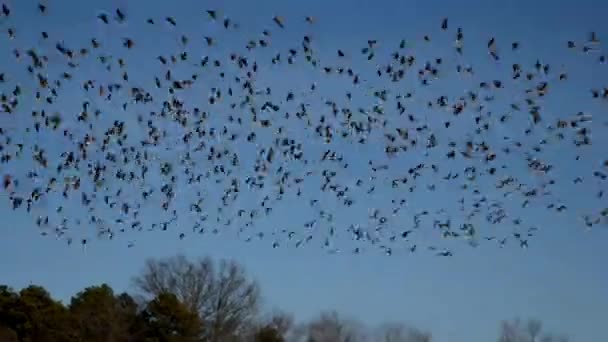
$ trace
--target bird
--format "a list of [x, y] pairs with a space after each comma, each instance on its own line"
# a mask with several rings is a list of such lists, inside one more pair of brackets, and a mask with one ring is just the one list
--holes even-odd
[[217, 14], [216, 10], [206, 10], [206, 12], [208, 15], [212, 20], [216, 20], [217, 18]]
[[273, 20], [280, 28], [284, 28], [283, 20], [282, 17], [278, 16], [274, 16], [273, 19]]
[[[602, 105], [608, 97], [608, 86], [596, 84], [577, 87], [570, 84], [574, 71], [554, 63], [545, 51], [534, 51], [534, 42], [512, 41], [511, 52], [503, 53], [492, 33], [477, 43], [491, 60], [474, 59], [475, 50], [464, 52], [464, 28], [455, 26], [455, 42], [447, 43], [434, 34], [450, 30], [447, 17], [440, 18], [440, 27], [393, 41], [379, 37], [349, 37], [356, 50], [338, 40], [333, 44], [315, 44], [323, 33], [298, 33], [279, 15], [259, 27], [243, 28], [217, 8], [198, 13], [221, 31], [193, 36], [184, 27], [201, 27], [198, 19], [177, 19], [168, 11], [161, 16], [171, 29], [163, 30], [143, 7], [132, 15], [147, 18], [141, 29], [158, 44], [134, 43], [138, 34], [128, 25], [120, 25], [121, 36], [90, 31], [84, 44], [41, 25], [42, 40], [27, 41], [7, 5], [1, 5], [11, 44], [3, 53], [7, 63], [0, 73], [0, 111], [12, 124], [0, 125], [0, 148], [6, 209], [31, 216], [36, 228], [65, 241], [80, 241], [83, 248], [95, 239], [81, 236], [85, 224], [97, 229], [97, 236], [118, 243], [120, 233], [153, 230], [185, 240], [208, 234], [235, 234], [246, 242], [261, 238], [274, 248], [307, 248], [314, 245], [330, 254], [339, 251], [338, 243], [358, 244], [348, 249], [359, 255], [373, 249], [388, 256], [425, 251], [435, 256], [453, 256], [458, 248], [473, 248], [483, 243], [503, 248], [514, 242], [526, 249], [536, 234], [523, 214], [530, 210], [547, 215], [572, 216], [581, 207], [574, 199], [560, 195], [562, 187], [588, 197], [591, 204], [579, 224], [589, 229], [606, 223], [607, 210], [600, 205], [608, 175], [608, 160], [588, 161], [608, 123], [584, 106]], [[605, 61], [605, 53], [590, 62], [575, 52], [602, 52], [599, 34], [590, 32], [587, 39], [563, 41], [556, 48], [569, 51], [582, 61], [580, 68], [595, 72]], [[580, 113], [553, 115], [551, 108], [560, 106], [559, 88], [582, 96]], [[127, 13], [120, 8], [81, 20], [103, 23], [104, 30], [127, 21]], [[50, 10], [40, 2], [36, 11], [50, 17], [63, 11], [59, 3]], [[436, 85], [464, 81], [472, 85], [465, 91]], [[54, 216], [41, 216], [37, 207], [52, 202]], [[495, 226], [512, 229], [502, 237], [499, 233], [478, 234]], [[269, 228], [286, 212], [290, 227]], [[485, 75], [485, 62], [509, 76]], [[314, 32], [315, 12], [300, 22]], [[567, 156], [572, 178], [559, 177]], [[438, 50], [431, 55], [418, 50], [419, 41]], [[55, 36], [54, 49], [43, 48]], [[178, 36], [178, 44], [160, 43]], [[265, 80], [280, 74], [277, 84]], [[438, 239], [425, 246], [426, 236]], [[299, 73], [308, 80], [300, 87]], [[185, 223], [195, 235], [182, 231]], [[244, 36], [244, 47], [235, 45]]]
[[177, 24], [174, 18], [169, 16], [170, 17], [166, 17], [166, 21], [171, 25], [174, 26], [178, 25]]
[[11, 11], [7, 4], [3, 3], [2, 6], [2, 13], [5, 17], [9, 17], [11, 13]]
[[116, 21], [118, 21], [120, 23], [124, 22], [126, 18], [125, 14], [123, 12], [120, 8], [117, 8], [115, 11], [116, 17]]
[[108, 15], [105, 13], [101, 13], [97, 15], [97, 18], [101, 20], [103, 23], [108, 24], [109, 24], [109, 22]]

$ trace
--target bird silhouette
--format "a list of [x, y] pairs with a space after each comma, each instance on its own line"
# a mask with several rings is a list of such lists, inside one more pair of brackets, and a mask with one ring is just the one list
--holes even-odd
[[[210, 234], [228, 234], [231, 230], [246, 243], [261, 239], [274, 248], [304, 248], [314, 244], [331, 254], [346, 250], [359, 255], [371, 249], [390, 256], [428, 250], [434, 256], [454, 256], [457, 246], [445, 241], [457, 240], [472, 248], [482, 243], [527, 248], [538, 230], [524, 219], [531, 210], [564, 217], [586, 210], [580, 225], [589, 228], [607, 223], [608, 210], [600, 204], [593, 208], [583, 208], [567, 193], [573, 191], [596, 202], [602, 199], [608, 177], [608, 160], [589, 162], [594, 143], [608, 124], [582, 108], [573, 114], [551, 114], [557, 94], [570, 84], [570, 70], [531, 50], [535, 45], [517, 41], [501, 50], [498, 36], [470, 42], [491, 56], [480, 60], [504, 71], [502, 76], [481, 74], [484, 69], [467, 63], [475, 50], [464, 50], [464, 30], [446, 17], [438, 19], [441, 24], [411, 40], [388, 42], [365, 36], [355, 47], [340, 43], [323, 52], [315, 34], [297, 34], [284, 42], [276, 36], [292, 34], [286, 19], [277, 15], [263, 27], [242, 30], [238, 22], [216, 9], [203, 11], [219, 30], [195, 36], [182, 29], [194, 24], [164, 13], [165, 29], [142, 8], [133, 13], [118, 9], [85, 18], [109, 30], [120, 29], [120, 35], [89, 34], [86, 43], [71, 41], [41, 26], [35, 42], [23, 35], [7, 4], [2, 4], [2, 18], [10, 40], [1, 57], [8, 62], [0, 73], [0, 110], [7, 119], [0, 126], [0, 159], [7, 210], [31, 216], [41, 234], [85, 245], [94, 241], [77, 227], [88, 225], [97, 229], [97, 237], [119, 242], [122, 236], [152, 229], [184, 240]], [[591, 31], [586, 39], [570, 40], [561, 48], [571, 53], [600, 51], [599, 63], [606, 62], [599, 35]], [[177, 44], [145, 44], [126, 23], [140, 14], [148, 20], [141, 26], [156, 39], [177, 39]], [[573, 89], [589, 101], [580, 105], [604, 105], [608, 95], [606, 85], [595, 84]], [[51, 17], [63, 11], [39, 3], [32, 11]], [[441, 83], [466, 81], [472, 86], [464, 92], [447, 89]], [[417, 51], [417, 41], [438, 49], [436, 55]], [[289, 213], [288, 227], [270, 228], [284, 213]], [[314, 32], [316, 17], [307, 15], [301, 23]], [[229, 46], [235, 37], [245, 37], [244, 47]], [[425, 247], [420, 238], [428, 234], [438, 239]], [[510, 227], [504, 235], [488, 231], [496, 226]], [[297, 72], [306, 72], [306, 83], [295, 82]], [[337, 243], [357, 243], [353, 248], [339, 249]], [[442, 34], [456, 40], [442, 47]], [[50, 212], [41, 216], [40, 207], [50, 203]], [[128, 248], [136, 246], [132, 236], [125, 240]], [[596, 59], [584, 67], [598, 68]], [[30, 78], [17, 77], [22, 69]], [[566, 156], [572, 165], [564, 166]]]

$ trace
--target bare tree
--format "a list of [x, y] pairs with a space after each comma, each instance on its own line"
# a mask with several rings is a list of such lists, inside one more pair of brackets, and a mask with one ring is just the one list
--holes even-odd
[[234, 261], [221, 261], [217, 269], [211, 259], [207, 258], [193, 262], [182, 256], [177, 256], [159, 260], [153, 259], [148, 260], [142, 273], [133, 280], [135, 287], [149, 300], [162, 293], [172, 293], [191, 310], [197, 312], [203, 323], [203, 334], [202, 339], [206, 341], [228, 341], [237, 340], [249, 331], [257, 312], [260, 295], [256, 282], [247, 278], [244, 269]]
[[278, 333], [282, 336], [288, 336], [293, 328], [294, 326], [294, 319], [292, 315], [285, 312], [279, 310], [275, 310], [275, 311], [271, 313], [267, 319], [265, 319], [265, 324], [272, 327], [277, 330]]
[[403, 324], [399, 323], [388, 323], [381, 326], [378, 330], [375, 341], [380, 342], [431, 342], [431, 334], [424, 332], [412, 327], [409, 327]]
[[304, 336], [304, 341], [309, 342], [360, 342], [367, 341], [365, 330], [361, 323], [353, 320], [343, 319], [334, 311], [329, 312], [324, 312], [315, 320], [311, 322], [306, 326]]
[[526, 322], [523, 322], [518, 318], [511, 321], [503, 321], [501, 325], [501, 330], [498, 342], [567, 342], [568, 338], [564, 336], [558, 336], [545, 333], [542, 330], [542, 322], [534, 319], [530, 319]]
[[294, 329], [293, 316], [282, 311], [278, 310], [274, 310], [274, 311], [259, 318], [257, 323], [250, 332], [246, 341], [282, 341], [280, 342], [289, 341], [293, 341], [295, 336], [294, 333]]
[[540, 336], [542, 329], [542, 323], [540, 320], [534, 319], [529, 319], [526, 326], [526, 331], [528, 335], [531, 339], [532, 341], [536, 341]]
[[237, 339], [240, 336], [244, 336], [252, 327], [254, 318], [257, 313], [260, 296], [259, 288], [254, 281], [249, 281], [246, 276], [243, 268], [234, 261], [226, 261], [222, 260], [220, 265], [216, 280], [212, 288], [211, 304], [204, 313], [203, 318], [209, 325], [206, 330], [209, 332], [209, 339], [212, 341], [225, 341]]
[[148, 259], [145, 264], [144, 269], [139, 276], [135, 277], [133, 281], [134, 285], [144, 296], [147, 301], [151, 300], [162, 293], [172, 293], [183, 303], [189, 307], [193, 311], [200, 313], [208, 307], [211, 299], [211, 295], [214, 284], [214, 266], [212, 260], [209, 258], [200, 259], [195, 262], [192, 262], [182, 255], [163, 259]]

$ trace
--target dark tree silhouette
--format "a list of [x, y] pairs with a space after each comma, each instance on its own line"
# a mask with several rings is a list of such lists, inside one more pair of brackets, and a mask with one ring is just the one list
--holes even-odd
[[69, 307], [71, 315], [73, 327], [78, 340], [95, 342], [116, 341], [116, 342], [129, 341], [130, 335], [130, 330], [135, 320], [137, 313], [137, 307], [128, 294], [123, 294], [119, 296], [115, 296], [113, 291], [108, 285], [104, 284], [103, 285], [90, 287], [79, 293], [71, 299]]
[[16, 332], [10, 328], [4, 326], [0, 326], [0, 341], [7, 342], [19, 342], [19, 340]]
[[[256, 282], [247, 277], [243, 267], [232, 261], [221, 261], [217, 264], [208, 258], [191, 261], [182, 256], [148, 260], [142, 273], [134, 279], [141, 301], [127, 293], [118, 294], [107, 284], [88, 287], [74, 295], [67, 306], [56, 300], [42, 286], [30, 286], [17, 291], [0, 284], [0, 342], [288, 342], [432, 342], [431, 334], [398, 322], [383, 324], [372, 330], [359, 321], [345, 318], [334, 311], [325, 311], [313, 320], [295, 325], [292, 315], [278, 310], [262, 316], [258, 310], [261, 295]], [[540, 320], [516, 320], [502, 321], [498, 342], [567, 342], [568, 338], [544, 332]]]
[[18, 340], [18, 336], [15, 329], [23, 323], [26, 319], [23, 313], [18, 310], [19, 295], [9, 287], [2, 285], [0, 289], [0, 341], [6, 340], [7, 341]]
[[143, 329], [137, 335], [136, 341], [149, 342], [188, 342], [199, 341], [201, 333], [201, 325], [196, 313], [178, 300], [174, 294], [168, 293], [162, 293], [148, 303], [147, 307], [141, 312], [140, 317]]
[[285, 342], [285, 338], [279, 331], [277, 328], [271, 325], [267, 325], [258, 329], [255, 333], [254, 338], [254, 342]]
[[19, 295], [13, 303], [13, 307], [7, 310], [2, 309], [3, 313], [2, 316], [8, 316], [8, 327], [16, 333], [20, 341], [29, 341], [33, 342], [40, 341], [56, 342], [71, 341], [73, 338], [69, 323], [69, 312], [61, 303], [52, 299], [50, 295], [43, 287], [37, 286], [30, 286], [19, 291]]

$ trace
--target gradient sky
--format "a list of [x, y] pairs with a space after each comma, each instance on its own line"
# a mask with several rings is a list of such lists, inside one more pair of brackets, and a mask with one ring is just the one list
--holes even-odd
[[[403, 321], [430, 331], [439, 342], [452, 341], [483, 342], [496, 340], [500, 321], [518, 316], [542, 318], [548, 331], [568, 334], [572, 341], [600, 341], [606, 339], [604, 326], [608, 317], [608, 274], [606, 270], [608, 231], [605, 225], [586, 232], [577, 213], [602, 208], [591, 196], [598, 185], [590, 181], [581, 189], [567, 185], [574, 175], [587, 172], [606, 156], [608, 136], [598, 119], [593, 145], [580, 163], [572, 163], [574, 151], [552, 150], [559, 179], [566, 179], [559, 193], [573, 210], [559, 217], [542, 209], [522, 211], [521, 217], [542, 229], [525, 251], [514, 244], [500, 250], [495, 244], [483, 243], [476, 250], [459, 243], [452, 258], [437, 258], [428, 253], [385, 255], [373, 251], [355, 256], [348, 253], [330, 255], [316, 247], [271, 249], [268, 241], [244, 243], [231, 234], [191, 236], [181, 241], [175, 232], [140, 232], [111, 241], [92, 241], [84, 252], [77, 246], [67, 247], [65, 242], [40, 235], [28, 214], [10, 211], [6, 194], [1, 194], [0, 217], [0, 282], [19, 288], [32, 283], [45, 285], [55, 297], [66, 300], [85, 286], [107, 282], [118, 291], [131, 290], [130, 278], [140, 270], [146, 258], [183, 254], [194, 257], [235, 258], [260, 282], [267, 308], [277, 307], [293, 313], [299, 321], [310, 319], [323, 309], [334, 309], [373, 325], [385, 321]], [[318, 41], [320, 53], [331, 56], [337, 46], [355, 52], [369, 39], [378, 39], [388, 52], [403, 38], [411, 40], [414, 48], [426, 49], [420, 55], [447, 55], [449, 39], [439, 33], [440, 18], [448, 15], [452, 29], [460, 25], [466, 33], [467, 61], [475, 66], [479, 75], [506, 75], [511, 57], [530, 64], [540, 57], [558, 70], [563, 63], [571, 78], [570, 86], [557, 89], [543, 105], [554, 117], [583, 111], [606, 117], [606, 103], [592, 105], [588, 89], [607, 85], [608, 71], [592, 59], [566, 51], [565, 41], [585, 38], [591, 29], [606, 38], [608, 31], [604, 13], [608, 13], [608, 3], [588, 0], [559, 3], [543, 0], [530, 3], [522, 1], [343, 1], [193, 1], [94, 1], [65, 0], [60, 10], [51, 0], [48, 16], [41, 20], [36, 14], [34, 1], [10, 1], [19, 38], [13, 42], [0, 36], [0, 71], [13, 76], [13, 46], [25, 35], [31, 47], [42, 28], [50, 33], [53, 42], [59, 39], [84, 45], [93, 34], [103, 41], [113, 38], [119, 43], [105, 51], [112, 54], [119, 50], [120, 37], [133, 36], [139, 48], [128, 58], [130, 76], [137, 80], [159, 70], [149, 51], [178, 37], [151, 33], [144, 23], [147, 16], [159, 19], [171, 14], [191, 37], [223, 34], [203, 15], [206, 8], [215, 8], [240, 23], [243, 38], [255, 30], [271, 27], [271, 18], [277, 14], [286, 18], [287, 31], [272, 38], [283, 46], [297, 45], [304, 29], [303, 17], [310, 14], [318, 19], [312, 35]], [[268, 231], [310, 216], [293, 197], [266, 222]], [[492, 35], [508, 49], [512, 40], [522, 41], [520, 55], [507, 57], [503, 64], [491, 64], [484, 52], [485, 41]], [[307, 88], [312, 78], [300, 69], [288, 75], [272, 70], [264, 81], [276, 87]], [[117, 29], [101, 27], [94, 18], [99, 9], [113, 10], [118, 3], [130, 15], [129, 24]], [[411, 200], [417, 208], [454, 206], [437, 195], [424, 194]], [[3, 127], [21, 126], [30, 114], [0, 121]], [[81, 101], [64, 95], [58, 105], [77, 109]], [[453, 93], [463, 87], [461, 81], [446, 80], [441, 86]], [[420, 37], [427, 33], [439, 38], [424, 48]], [[361, 147], [362, 161], [377, 157], [366, 147]], [[40, 140], [51, 149], [62, 146], [47, 137]], [[364, 209], [380, 206], [373, 199], [360, 204]], [[342, 89], [325, 89], [324, 96], [343, 93]], [[219, 49], [230, 50], [230, 43], [220, 39]], [[79, 73], [98, 72], [90, 66], [81, 68]], [[27, 173], [23, 167], [2, 172]], [[137, 240], [134, 248], [127, 248], [127, 240]], [[429, 244], [438, 236], [424, 236]], [[0, 19], [0, 27], [4, 33], [7, 25]], [[516, 134], [516, 129], [498, 134]], [[313, 195], [316, 188], [304, 189]]]

